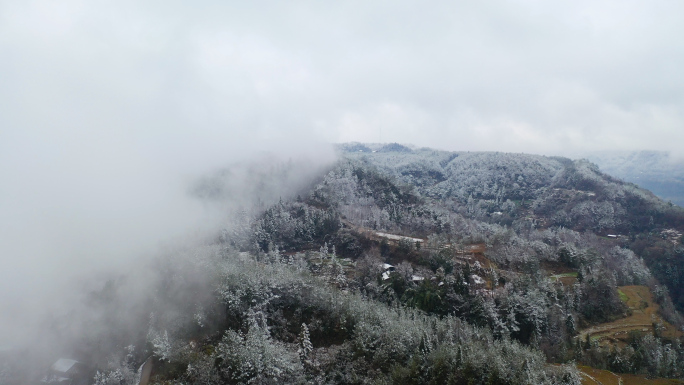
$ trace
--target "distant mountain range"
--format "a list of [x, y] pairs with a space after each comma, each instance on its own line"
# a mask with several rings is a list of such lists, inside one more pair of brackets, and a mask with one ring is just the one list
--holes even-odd
[[585, 158], [598, 165], [601, 170], [611, 175], [636, 184], [651, 191], [658, 196], [663, 199], [684, 207], [684, 159], [675, 159], [670, 153], [662, 151], [606, 151], [581, 154], [581, 157]]

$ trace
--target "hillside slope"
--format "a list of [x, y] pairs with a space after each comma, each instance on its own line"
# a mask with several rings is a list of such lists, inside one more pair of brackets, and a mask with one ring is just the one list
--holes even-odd
[[[578, 384], [584, 379], [574, 363], [641, 377], [684, 378], [684, 322], [677, 308], [684, 309], [684, 249], [680, 240], [684, 231], [684, 211], [645, 190], [605, 174], [588, 161], [520, 154], [447, 152], [396, 145], [355, 144], [341, 145], [338, 162], [280, 195], [279, 182], [297, 174], [295, 162], [259, 174], [229, 168], [200, 179], [192, 193], [207, 200], [235, 199], [235, 175], [247, 175], [254, 183], [258, 204], [238, 209], [233, 219], [204, 246], [177, 251], [152, 267], [158, 276], [138, 307], [130, 306], [125, 280], [112, 281], [87, 297], [94, 323], [110, 325], [104, 334], [79, 335], [69, 355], [80, 359], [96, 376], [97, 385], [132, 383], [141, 364], [152, 357], [152, 383], [220, 384], [224, 383], [415, 384], [431, 383]], [[117, 332], [122, 313], [137, 320]]]
[[684, 210], [631, 183], [624, 182], [601, 172], [596, 165], [583, 160], [573, 161], [565, 158], [518, 154], [488, 153], [454, 153], [425, 149], [397, 152], [379, 152], [373, 153], [353, 151], [354, 146], [342, 145], [341, 149], [348, 157], [377, 168], [403, 184], [414, 186], [419, 195], [449, 203], [450, 209], [470, 218], [489, 223], [520, 227], [522, 219], [530, 222], [534, 228], [564, 227], [580, 232], [588, 231], [600, 236], [621, 235], [620, 245], [634, 250], [643, 258], [658, 280], [668, 287], [679, 310], [684, 310], [684, 255], [680, 234], [684, 233]]

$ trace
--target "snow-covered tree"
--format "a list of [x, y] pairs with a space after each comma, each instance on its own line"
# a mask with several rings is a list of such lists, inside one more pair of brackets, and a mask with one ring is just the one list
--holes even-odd
[[309, 330], [306, 323], [302, 323], [301, 330], [298, 340], [299, 346], [297, 351], [299, 356], [300, 360], [305, 367], [309, 367], [313, 365], [312, 352], [313, 354], [313, 346], [310, 340]]

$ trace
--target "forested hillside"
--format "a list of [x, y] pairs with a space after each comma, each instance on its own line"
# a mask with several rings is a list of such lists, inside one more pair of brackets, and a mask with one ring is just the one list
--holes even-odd
[[[595, 165], [585, 160], [502, 153], [454, 153], [394, 145], [339, 145], [340, 160], [304, 187], [272, 204], [245, 209], [206, 246], [183, 251], [162, 263], [163, 271], [144, 309], [134, 309], [140, 320], [126, 333], [84, 337], [78, 345], [98, 384], [137, 384], [140, 365], [150, 357], [153, 366], [151, 383], [180, 384], [578, 384], [589, 375], [576, 364], [644, 377], [684, 378], [683, 322], [680, 312], [684, 310], [684, 210], [659, 199], [647, 191], [600, 172]], [[112, 282], [89, 298], [95, 310], [121, 306], [125, 283]], [[222, 187], [234, 173], [226, 170], [202, 179], [193, 192], [202, 197], [225, 197]], [[7, 368], [7, 378], [19, 378]]]
[[[584, 160], [572, 161], [568, 159], [517, 154], [481, 153], [447, 153], [425, 149], [399, 153], [390, 153], [379, 151], [368, 156], [354, 151], [352, 157], [371, 164], [401, 182], [415, 187], [419, 195], [439, 199], [441, 206], [449, 200], [450, 210], [477, 221], [517, 228], [528, 227], [540, 230], [567, 229], [599, 236], [620, 235], [615, 244], [634, 251], [641, 256], [660, 282], [668, 287], [679, 310], [684, 310], [684, 261], [681, 237], [684, 227], [684, 210], [661, 200], [648, 191], [601, 173], [595, 165]], [[434, 180], [434, 175], [440, 175], [441, 181]]]

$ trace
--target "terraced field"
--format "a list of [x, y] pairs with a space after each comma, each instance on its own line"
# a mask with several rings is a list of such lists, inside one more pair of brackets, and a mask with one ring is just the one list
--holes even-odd
[[665, 385], [684, 385], [684, 381], [673, 379], [649, 379], [644, 376], [627, 374], [616, 374], [609, 371], [596, 369], [586, 366], [578, 366], [582, 375], [582, 384], [585, 385]]
[[597, 325], [581, 331], [579, 337], [583, 341], [587, 335], [593, 340], [597, 340], [602, 344], [614, 344], [623, 345], [626, 341], [631, 331], [638, 331], [642, 333], [653, 333], [653, 325], [654, 321], [663, 324], [662, 336], [673, 338], [682, 336], [682, 332], [678, 330], [670, 324], [662, 319], [658, 313], [659, 306], [653, 301], [653, 297], [648, 287], [644, 286], [619, 286], [621, 300], [625, 302], [632, 312], [630, 316], [608, 323]]

